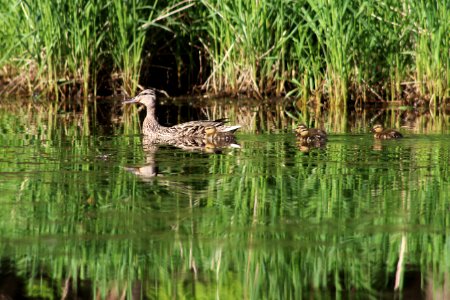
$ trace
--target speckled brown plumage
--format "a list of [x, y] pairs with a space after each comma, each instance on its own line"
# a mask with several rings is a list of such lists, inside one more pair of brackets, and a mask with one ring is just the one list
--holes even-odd
[[297, 138], [303, 143], [312, 144], [321, 143], [325, 143], [327, 140], [327, 135], [325, 131], [320, 129], [313, 128], [309, 128], [305, 125], [304, 124], [300, 124], [295, 130]]
[[403, 136], [401, 133], [395, 130], [391, 129], [384, 129], [383, 125], [377, 124], [373, 126], [372, 130], [370, 131], [374, 133], [374, 138], [377, 139], [395, 139], [402, 138]]
[[207, 127], [215, 127], [218, 133], [224, 133], [231, 134], [241, 127], [240, 125], [231, 126], [225, 125], [226, 120], [222, 119], [214, 120], [208, 120], [192, 121], [175, 125], [170, 127], [163, 126], [159, 124], [155, 116], [156, 97], [154, 89], [148, 89], [143, 91], [135, 97], [127, 101], [124, 101], [124, 104], [131, 103], [140, 103], [145, 105], [147, 109], [147, 114], [142, 126], [142, 133], [147, 136], [156, 137], [163, 140], [166, 139], [168, 140], [180, 138], [191, 138], [193, 137], [204, 138], [206, 134], [204, 129]]

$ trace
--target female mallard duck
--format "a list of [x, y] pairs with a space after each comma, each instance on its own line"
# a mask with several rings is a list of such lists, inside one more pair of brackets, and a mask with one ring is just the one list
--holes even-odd
[[145, 105], [147, 109], [147, 114], [142, 127], [143, 134], [150, 137], [166, 139], [185, 138], [196, 138], [194, 137], [204, 138], [206, 133], [205, 128], [210, 126], [215, 127], [218, 133], [226, 133], [231, 134], [241, 127], [240, 125], [230, 126], [223, 125], [227, 122], [223, 119], [215, 120], [208, 120], [194, 121], [178, 124], [170, 127], [166, 127], [159, 124], [155, 116], [156, 98], [154, 89], [146, 89], [133, 98], [123, 102], [124, 104], [133, 103], [140, 103]]
[[297, 137], [303, 142], [310, 143], [322, 143], [327, 141], [327, 136], [326, 132], [320, 129], [312, 128], [308, 128], [305, 124], [301, 124], [295, 129]]
[[394, 139], [401, 138], [404, 136], [400, 133], [392, 129], [384, 129], [382, 125], [380, 124], [375, 124], [371, 130], [374, 134], [374, 138], [377, 139]]

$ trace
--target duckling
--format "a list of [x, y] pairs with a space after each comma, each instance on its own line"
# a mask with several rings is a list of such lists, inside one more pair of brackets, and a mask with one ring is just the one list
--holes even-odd
[[402, 138], [403, 136], [401, 133], [395, 130], [391, 129], [384, 129], [384, 127], [380, 124], [375, 124], [371, 130], [374, 134], [374, 138], [377, 139], [393, 139]]
[[240, 146], [236, 144], [236, 139], [234, 135], [226, 132], [219, 132], [215, 126], [208, 126], [206, 127], [205, 128], [205, 145], [207, 146], [224, 147], [228, 146], [236, 148], [240, 148]]
[[327, 141], [327, 136], [326, 132], [320, 129], [313, 128], [309, 128], [305, 125], [304, 124], [300, 124], [295, 130], [296, 132], [296, 136], [302, 141], [308, 143], [323, 143]]
[[142, 132], [145, 136], [149, 136], [168, 140], [187, 137], [190, 138], [205, 138], [205, 128], [209, 126], [215, 127], [218, 133], [224, 133], [231, 134], [241, 127], [240, 125], [229, 126], [225, 125], [226, 119], [192, 121], [175, 125], [170, 127], [166, 127], [159, 124], [155, 117], [156, 97], [154, 89], [146, 89], [133, 98], [123, 102], [123, 104], [134, 103], [140, 103], [146, 106], [147, 110], [147, 114], [142, 127]]
[[214, 140], [217, 136], [217, 130], [215, 126], [208, 126], [206, 127], [205, 128], [205, 140], [206, 144], [214, 144]]

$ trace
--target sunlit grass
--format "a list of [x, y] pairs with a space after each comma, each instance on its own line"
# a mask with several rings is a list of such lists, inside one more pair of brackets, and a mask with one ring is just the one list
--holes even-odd
[[[189, 89], [200, 86], [204, 92], [218, 94], [244, 94], [258, 97], [291, 95], [303, 102], [329, 103], [331, 107], [345, 106], [350, 101], [360, 105], [367, 101], [401, 100], [416, 102], [420, 99], [437, 107], [450, 98], [449, 17], [448, 0], [412, 3], [401, 1], [370, 1], [280, 0], [248, 1], [241, 0], [155, 1], [134, 0], [130, 1], [104, 0], [98, 2], [74, 0], [63, 2], [47, 1], [11, 1], [1, 0], [0, 5], [2, 13], [0, 23], [2, 27], [0, 51], [0, 75], [5, 82], [5, 89], [13, 92], [21, 88], [29, 92], [66, 97], [95, 95], [100, 87], [130, 95], [136, 92], [140, 84], [152, 85], [142, 75], [154, 70], [153, 59], [159, 55], [160, 68], [176, 68], [177, 79], [188, 78], [188, 83], [178, 81], [177, 86]], [[164, 57], [173, 57], [174, 63], [169, 67], [164, 65]]]
[[[150, 5], [144, 1], [135, 0], [125, 4], [121, 1], [103, 1], [97, 2], [73, 0], [67, 2], [43, 1], [5, 1], [0, 4], [2, 11], [7, 11], [0, 21], [4, 28], [9, 28], [2, 35], [3, 40], [0, 61], [0, 65], [5, 67], [0, 75], [19, 81], [14, 76], [26, 76], [25, 82], [19, 82], [22, 86], [26, 83], [30, 93], [39, 92], [49, 95], [68, 97], [96, 95], [99, 72], [109, 72], [110, 83], [117, 81], [124, 93], [131, 95], [137, 90], [143, 57], [142, 53], [149, 30], [156, 26], [164, 28], [160, 23], [171, 14], [164, 5], [157, 1]], [[175, 5], [173, 9], [179, 13], [184, 10]], [[14, 80], [9, 88], [14, 90]]]
[[433, 1], [431, 2], [423, 2], [413, 3], [411, 9], [417, 14], [415, 28], [416, 47], [415, 52], [417, 78], [417, 83], [422, 94], [428, 96], [433, 105], [438, 104], [438, 99], [449, 98], [450, 92], [450, 53], [448, 50], [450, 47], [450, 39], [449, 35], [450, 29], [450, 15], [449, 11], [450, 5], [449, 1]]

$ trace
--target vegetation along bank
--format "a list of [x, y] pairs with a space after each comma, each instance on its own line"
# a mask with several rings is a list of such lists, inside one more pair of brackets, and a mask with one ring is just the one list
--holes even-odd
[[397, 0], [376, 1], [356, 0], [262, 0], [258, 1], [238, 0], [164, 0], [160, 1], [118, 0], [74, 0], [60, 1], [0, 0], [1, 17], [0, 22], [0, 76], [1, 92], [5, 94], [23, 93], [48, 96], [55, 101], [80, 96], [105, 96], [119, 93], [133, 95], [139, 86], [166, 89], [172, 94], [197, 92], [208, 94], [245, 95], [262, 98], [266, 97], [292, 95], [306, 102], [312, 99], [336, 105], [399, 100], [417, 104], [443, 105], [450, 97], [450, 0], [411, 1]]

